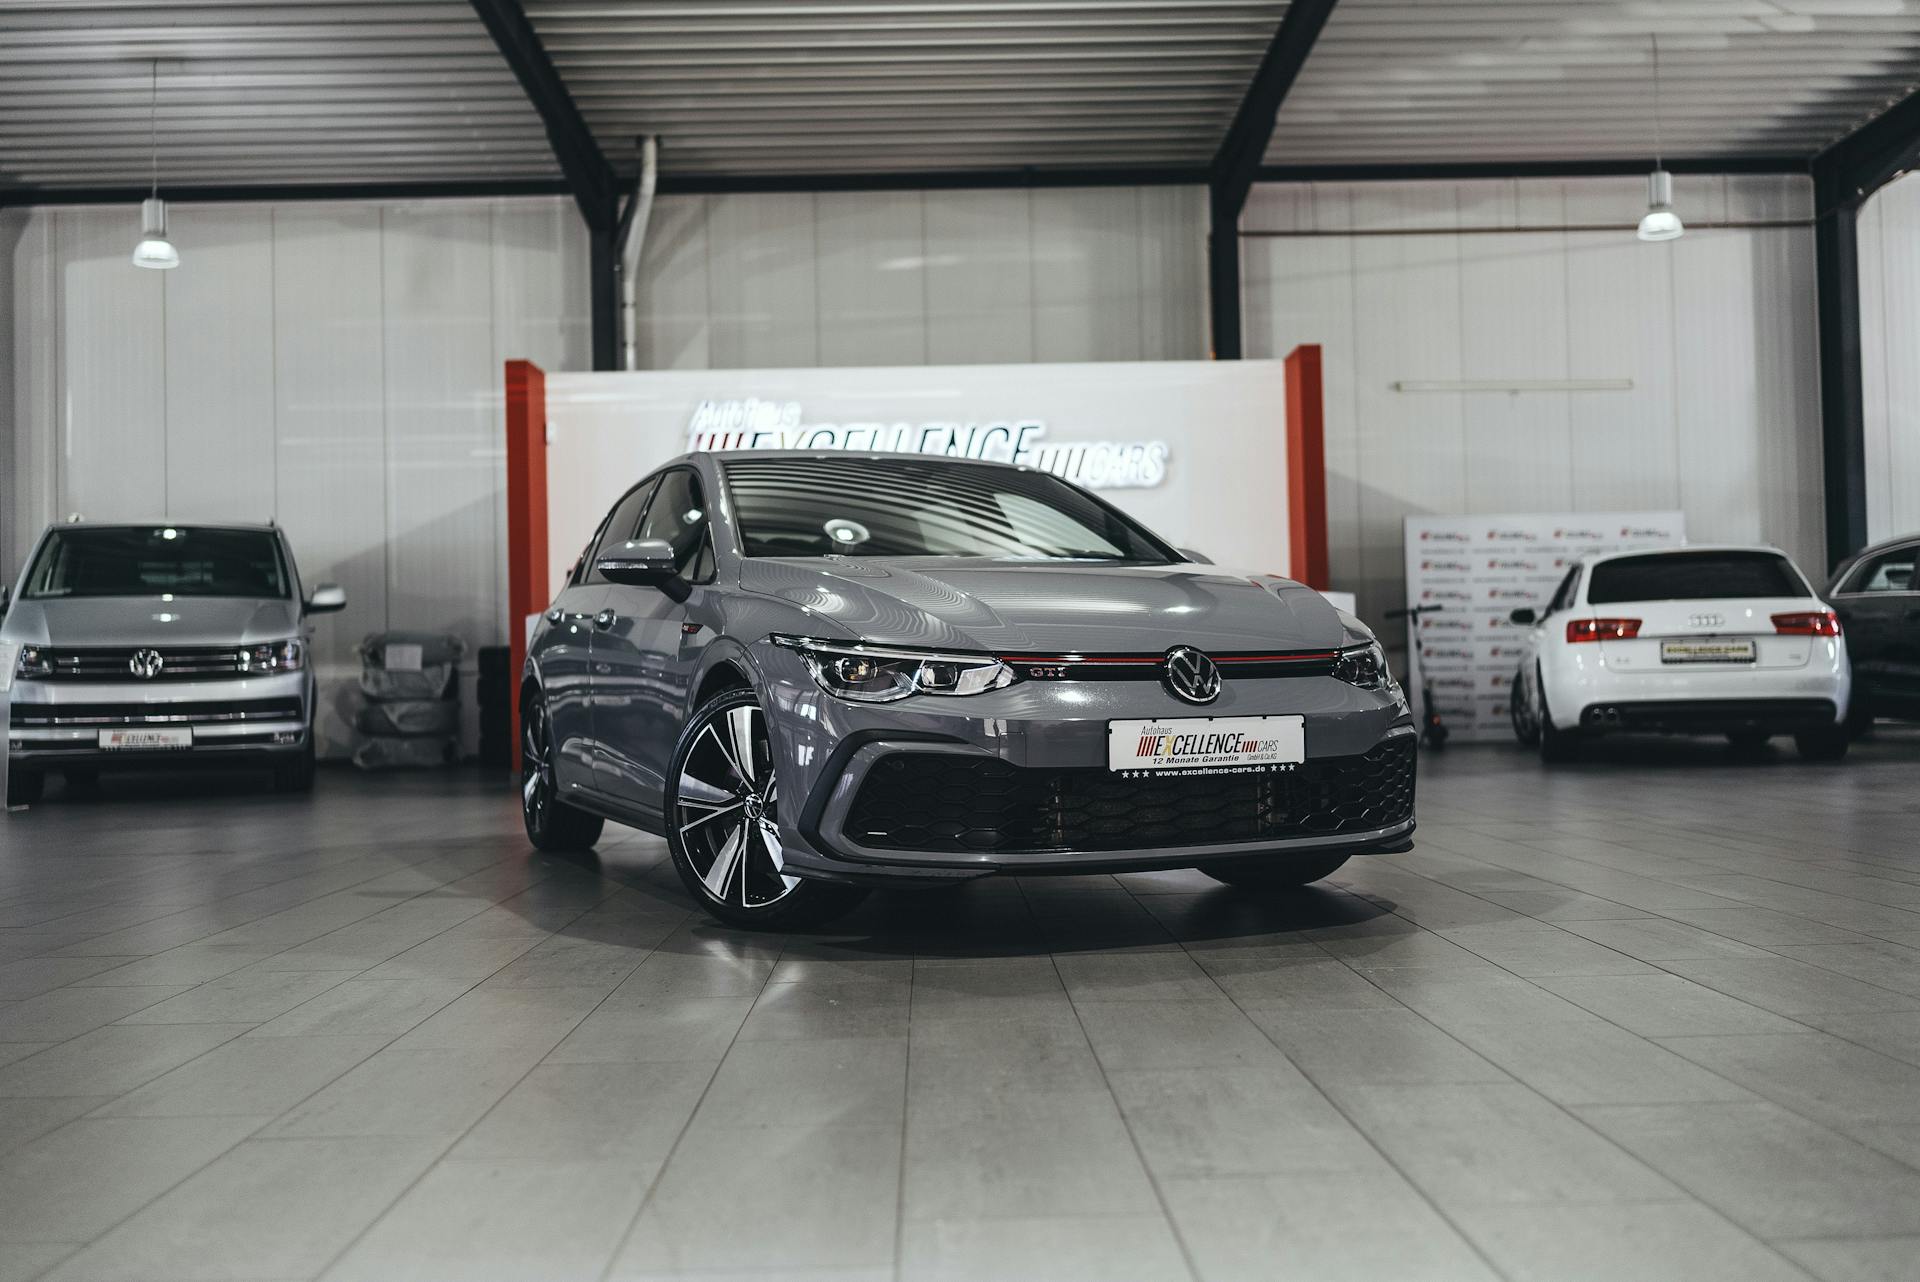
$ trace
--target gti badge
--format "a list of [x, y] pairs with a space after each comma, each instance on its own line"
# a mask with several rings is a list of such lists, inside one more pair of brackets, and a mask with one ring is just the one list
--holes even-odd
[[1171, 692], [1185, 701], [1195, 704], [1205, 704], [1213, 702], [1220, 692], [1221, 680], [1217, 665], [1206, 655], [1194, 647], [1180, 646], [1168, 651], [1163, 664], [1165, 682]]
[[146, 648], [135, 651], [130, 657], [128, 663], [129, 670], [133, 675], [142, 679], [150, 679], [158, 675], [164, 666], [164, 658], [157, 650]]

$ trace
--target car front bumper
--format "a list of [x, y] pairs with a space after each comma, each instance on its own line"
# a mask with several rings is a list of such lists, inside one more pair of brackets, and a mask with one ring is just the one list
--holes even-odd
[[[781, 788], [780, 834], [790, 872], [848, 880], [948, 880], [997, 872], [1076, 873], [1189, 866], [1226, 859], [1405, 850], [1412, 835], [1416, 732], [1404, 700], [1323, 677], [1229, 681], [1214, 704], [1184, 704], [1153, 680], [1025, 681], [994, 692], [964, 697], [913, 696], [892, 704], [856, 704], [824, 694], [793, 652], [766, 645], [755, 648]], [[1109, 720], [1285, 715], [1303, 716], [1307, 760], [1290, 773], [1125, 780], [1107, 770]]]
[[[8, 760], [13, 766], [135, 766], [204, 764], [305, 750], [311, 733], [312, 695], [309, 673], [301, 671], [270, 676], [170, 683], [15, 680], [7, 698]], [[160, 728], [190, 730], [190, 746], [158, 749], [103, 747], [102, 731]]]

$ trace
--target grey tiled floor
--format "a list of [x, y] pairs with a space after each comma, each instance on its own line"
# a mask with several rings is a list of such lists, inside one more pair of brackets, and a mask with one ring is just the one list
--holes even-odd
[[61, 796], [0, 824], [0, 1280], [845, 1278], [1330, 1279], [1895, 1279], [1920, 1273], [1920, 733], [1892, 732], [1838, 767], [1730, 759], [1713, 744], [1644, 745], [1549, 773], [1512, 750], [1459, 750], [1424, 762], [1418, 850], [1351, 863], [1327, 885], [1291, 898], [1251, 899], [1191, 873], [978, 883], [953, 892], [877, 897], [831, 935], [755, 938], [718, 928], [690, 909], [655, 839], [612, 830], [596, 862], [532, 857], [518, 833], [511, 790], [473, 775], [373, 778], [328, 771], [313, 799], [275, 798], [234, 783], [108, 783], [97, 797]]

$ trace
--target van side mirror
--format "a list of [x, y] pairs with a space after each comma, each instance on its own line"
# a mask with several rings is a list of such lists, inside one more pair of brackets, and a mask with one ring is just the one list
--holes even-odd
[[1509, 617], [1512, 623], [1523, 626], [1532, 626], [1537, 622], [1539, 617], [1537, 611], [1531, 607], [1520, 607], [1511, 611]]
[[595, 571], [608, 582], [628, 586], [661, 586], [673, 580], [679, 572], [673, 548], [663, 540], [635, 540], [604, 550], [595, 563]]
[[304, 604], [304, 611], [309, 614], [316, 614], [336, 612], [344, 609], [347, 603], [347, 597], [342, 587], [333, 583], [321, 583], [316, 586], [311, 596]]

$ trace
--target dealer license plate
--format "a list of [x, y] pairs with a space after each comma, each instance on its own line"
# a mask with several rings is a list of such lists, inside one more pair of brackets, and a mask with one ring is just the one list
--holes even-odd
[[102, 730], [98, 732], [98, 748], [105, 750], [151, 750], [190, 749], [193, 744], [193, 733], [191, 727], [167, 727]]
[[1305, 760], [1303, 716], [1274, 716], [1109, 721], [1109, 770], [1127, 775], [1224, 774], [1288, 770]]
[[1737, 638], [1731, 639], [1714, 638], [1710, 639], [1667, 640], [1662, 642], [1661, 657], [1663, 664], [1752, 664], [1756, 658], [1755, 642], [1750, 638]]

